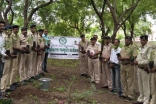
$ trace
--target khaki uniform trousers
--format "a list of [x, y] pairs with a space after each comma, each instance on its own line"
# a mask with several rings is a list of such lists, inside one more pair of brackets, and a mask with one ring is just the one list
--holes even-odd
[[137, 72], [138, 66], [134, 66], [134, 71], [135, 75], [134, 84], [135, 82], [134, 87], [134, 93], [139, 93], [138, 84]]
[[17, 58], [13, 59], [11, 67], [11, 71], [10, 80], [10, 84], [12, 84], [18, 81], [17, 80], [17, 79], [19, 75], [19, 59], [18, 61], [19, 57], [19, 54], [21, 53], [18, 53], [17, 56]]
[[5, 92], [5, 90], [10, 89], [10, 81], [11, 71], [11, 67], [13, 59], [9, 58], [9, 59], [5, 61], [3, 73], [3, 76], [1, 80], [1, 92]]
[[100, 75], [99, 64], [99, 59], [98, 58], [96, 59], [92, 59], [88, 58], [88, 65], [90, 73], [91, 79], [91, 81], [96, 81], [94, 82], [99, 83], [100, 79]]
[[150, 74], [147, 74], [147, 72], [143, 70], [138, 68], [138, 73], [137, 74], [138, 80], [138, 84], [140, 95], [137, 100], [139, 102], [143, 102], [143, 104], [149, 104], [150, 94]]
[[37, 75], [42, 72], [42, 64], [41, 57], [42, 59], [41, 55], [38, 55], [37, 58], [37, 68], [36, 75]]
[[121, 72], [120, 70], [121, 78], [121, 82], [123, 91], [123, 95], [126, 96], [131, 97], [129, 98], [134, 98], [134, 92], [135, 78], [135, 71], [134, 66], [133, 66], [129, 64], [127, 65], [121, 65]]
[[111, 74], [111, 70], [108, 66], [108, 62], [110, 61], [105, 61], [107, 62], [102, 62], [102, 72], [101, 76], [102, 74], [101, 78], [103, 78], [101, 80], [104, 85], [105, 86], [109, 86], [107, 87], [112, 88], [112, 81]]
[[20, 81], [26, 80], [30, 78], [32, 76], [29, 74], [30, 70], [30, 64], [29, 66], [30, 62], [30, 55], [28, 54], [21, 54], [20, 60], [20, 62], [21, 60], [19, 69], [20, 77]]
[[152, 98], [150, 102], [150, 104], [156, 104], [156, 71], [155, 73], [151, 73], [151, 92]]
[[35, 74], [37, 70], [37, 52], [31, 51], [31, 53], [30, 58], [31, 56], [30, 60], [31, 58], [30, 63], [30, 73], [32, 76], [30, 77], [37, 75]]
[[88, 70], [88, 58], [86, 54], [85, 53], [83, 54], [84, 53], [79, 53], [79, 57], [80, 65], [80, 73], [82, 74], [86, 74], [90, 75], [90, 72]]
[[43, 69], [43, 63], [45, 56], [45, 51], [42, 51], [41, 58], [41, 72], [43, 72], [42, 67]]

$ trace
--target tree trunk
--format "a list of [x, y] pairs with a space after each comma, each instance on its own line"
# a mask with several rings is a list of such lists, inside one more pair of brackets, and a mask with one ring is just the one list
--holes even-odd
[[9, 11], [11, 10], [12, 2], [14, 0], [5, 1], [8, 3], [8, 5], [4, 13], [4, 20], [7, 26], [8, 24], [9, 26], [8, 15]]
[[132, 23], [131, 26], [130, 34], [133, 39], [134, 36], [134, 23]]
[[115, 25], [113, 32], [112, 37], [111, 35], [112, 43], [114, 43], [114, 39], [115, 40], [118, 29], [117, 25], [116, 27]]
[[27, 13], [28, 15], [28, 7], [29, 1], [27, 0], [25, 0], [24, 11], [23, 13], [24, 17], [24, 27], [28, 27], [28, 22], [29, 22], [27, 18], [28, 18]]
[[2, 13], [0, 11], [0, 21], [4, 21], [3, 16], [2, 18]]
[[[28, 27], [30, 21], [31, 21], [33, 14], [41, 8], [45, 7], [53, 3], [54, 1], [53, 0], [49, 0], [49, 1], [43, 4], [38, 5], [36, 8], [34, 8], [31, 10], [29, 16], [28, 13], [28, 7], [29, 3], [28, 0], [25, 0], [24, 13], [23, 11], [24, 19], [24, 27]], [[30, 4], [31, 4], [31, 3], [30, 2]]]

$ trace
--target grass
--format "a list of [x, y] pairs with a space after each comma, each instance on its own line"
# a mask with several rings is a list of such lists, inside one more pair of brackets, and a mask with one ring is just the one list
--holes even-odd
[[0, 100], [0, 104], [13, 104], [13, 99], [8, 99], [6, 100]]
[[78, 65], [79, 65], [79, 61], [75, 60], [76, 59], [71, 60], [67, 59], [64, 60], [54, 59], [49, 58], [48, 61], [48, 66], [52, 65], [56, 66], [69, 67], [74, 67]]

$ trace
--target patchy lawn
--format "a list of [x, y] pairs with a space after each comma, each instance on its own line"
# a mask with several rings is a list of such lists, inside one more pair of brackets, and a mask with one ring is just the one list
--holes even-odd
[[89, 78], [81, 77], [79, 74], [79, 70], [78, 61], [76, 60], [55, 60], [49, 59], [48, 62], [48, 69], [49, 73], [46, 74], [45, 78], [51, 78], [50, 87], [48, 91], [44, 91], [40, 90], [40, 81], [36, 80], [33, 81], [35, 82], [30, 82], [23, 86], [19, 87], [14, 91], [10, 93], [10, 97], [13, 101], [13, 104], [130, 104], [130, 102], [124, 101], [126, 100], [120, 98], [115, 95], [109, 93], [107, 89], [102, 88], [101, 89], [102, 85], [96, 85], [89, 83], [90, 79]]

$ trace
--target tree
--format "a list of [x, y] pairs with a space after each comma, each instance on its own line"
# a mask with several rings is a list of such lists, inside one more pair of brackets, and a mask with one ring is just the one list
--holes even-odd
[[[13, 0], [4, 0], [6, 1], [2, 0], [1, 0], [0, 7], [1, 8], [0, 11], [0, 20], [4, 20], [6, 24], [7, 25], [12, 24], [14, 16], [14, 13], [12, 9], [12, 4]], [[11, 13], [10, 17], [11, 15], [11, 18], [10, 23], [8, 20], [8, 14]], [[3, 15], [3, 16], [2, 17], [2, 15]]]
[[151, 29], [151, 23], [148, 22], [146, 18], [147, 14], [150, 15], [152, 13], [153, 16], [155, 9], [153, 9], [154, 7], [152, 6], [156, 5], [155, 3], [156, 3], [154, 0], [149, 0], [151, 1], [144, 1], [140, 2], [140, 3], [137, 7], [133, 12], [127, 21], [123, 24], [122, 28], [124, 32], [125, 36], [130, 35], [131, 37], [138, 36], [140, 33], [140, 35], [142, 34], [146, 34], [147, 30], [149, 34], [150, 33], [151, 33], [150, 27]]
[[[112, 37], [112, 40], [113, 42], [116, 36], [117, 31], [118, 31], [123, 24], [127, 21], [133, 12], [136, 7], [137, 7], [139, 2], [141, 1], [139, 0], [138, 0], [135, 2], [134, 2], [135, 0], [133, 0], [130, 2], [126, 0], [124, 1], [121, 0], [121, 1], [118, 0], [118, 2], [115, 0], [114, 0], [111, 2], [110, 0], [106, 0], [106, 2], [110, 10], [113, 20], [114, 27], [113, 29], [113, 33], [111, 39]], [[122, 2], [122, 6], [121, 4]], [[124, 5], [124, 9], [123, 7]]]
[[[23, 16], [24, 14], [24, 27], [28, 27], [28, 25], [31, 20], [34, 13], [40, 9], [49, 5], [53, 3], [53, 0], [49, 0], [48, 2], [43, 1], [39, 1], [25, 0], [24, 7]], [[31, 6], [31, 10], [30, 7], [29, 6]]]

